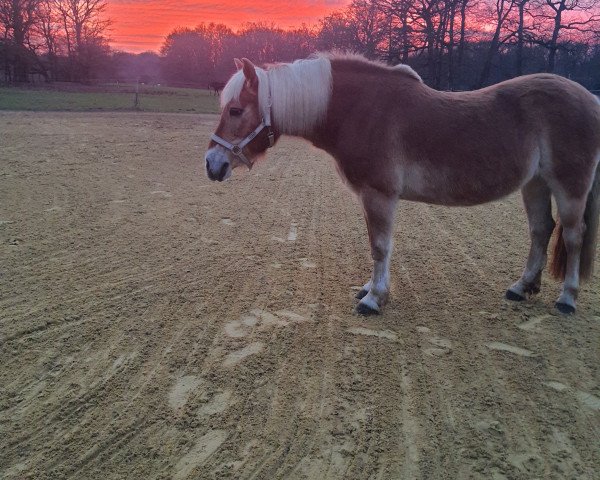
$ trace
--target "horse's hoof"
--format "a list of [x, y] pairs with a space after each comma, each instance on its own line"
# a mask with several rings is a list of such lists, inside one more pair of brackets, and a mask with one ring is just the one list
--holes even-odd
[[359, 303], [356, 307], [355, 311], [359, 314], [364, 316], [377, 315], [380, 313], [379, 311], [374, 309], [363, 303]]
[[521, 296], [522, 295], [516, 293], [509, 289], [509, 290], [506, 291], [506, 296], [505, 294], [506, 299], [510, 300], [511, 301], [524, 301], [525, 299], [525, 297]]
[[360, 300], [361, 299], [366, 296], [369, 292], [369, 291], [363, 288], [355, 295], [355, 298]]
[[574, 313], [576, 309], [572, 306], [568, 304], [559, 302], [555, 302], [555, 307], [560, 313], [565, 314], [572, 314]]

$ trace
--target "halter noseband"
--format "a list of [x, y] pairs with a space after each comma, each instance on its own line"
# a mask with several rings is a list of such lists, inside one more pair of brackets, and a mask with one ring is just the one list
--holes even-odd
[[268, 148], [274, 147], [275, 139], [271, 124], [271, 108], [272, 104], [271, 99], [270, 84], [268, 84], [269, 93], [267, 110], [265, 115], [258, 126], [238, 144], [233, 144], [213, 133], [211, 139], [228, 150], [242, 161], [248, 168], [250, 170], [254, 164], [244, 155], [243, 150], [264, 128], [266, 128], [269, 142]]

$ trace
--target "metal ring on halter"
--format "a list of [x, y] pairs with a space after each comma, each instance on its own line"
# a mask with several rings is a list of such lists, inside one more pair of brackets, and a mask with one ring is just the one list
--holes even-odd
[[242, 152], [242, 148], [238, 145], [233, 145], [233, 148], [232, 146], [231, 151], [234, 155], [239, 156]]

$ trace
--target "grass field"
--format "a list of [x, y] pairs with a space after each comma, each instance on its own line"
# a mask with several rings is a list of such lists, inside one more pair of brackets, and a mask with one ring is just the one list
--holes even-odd
[[40, 88], [20, 88], [6, 87], [0, 88], [0, 110], [24, 111], [141, 111], [163, 113], [219, 113], [218, 98], [206, 90], [183, 88], [176, 88], [157, 86], [141, 86], [138, 99], [138, 106], [134, 107], [135, 89], [132, 85], [119, 85], [77, 86], [61, 84]]

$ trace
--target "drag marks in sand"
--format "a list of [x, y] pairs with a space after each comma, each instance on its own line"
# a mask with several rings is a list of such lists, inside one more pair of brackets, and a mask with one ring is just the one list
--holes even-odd
[[397, 341], [397, 334], [389, 330], [375, 330], [362, 327], [352, 327], [348, 329], [348, 332], [353, 334], [386, 339], [392, 341]]
[[507, 344], [500, 342], [490, 342], [485, 344], [489, 349], [497, 351], [506, 352], [517, 355], [525, 357], [532, 357], [537, 355], [529, 350], [519, 347]]

